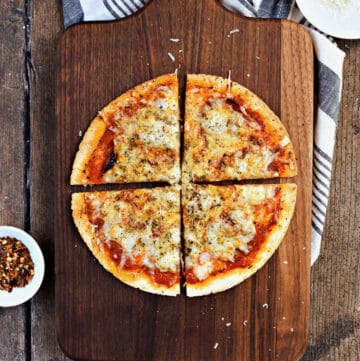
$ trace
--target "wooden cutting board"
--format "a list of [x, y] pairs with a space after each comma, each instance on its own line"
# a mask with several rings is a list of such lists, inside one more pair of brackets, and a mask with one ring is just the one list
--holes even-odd
[[[55, 239], [56, 315], [56, 326], [59, 342], [64, 352], [74, 359], [85, 360], [173, 360], [240, 360], [244, 361], [261, 360], [298, 360], [306, 349], [309, 323], [311, 209], [313, 105], [313, 49], [309, 34], [301, 27], [288, 21], [250, 20], [226, 11], [216, 0], [153, 0], [145, 9], [130, 18], [110, 23], [85, 24], [73, 27], [64, 33], [60, 42], [56, 112], [57, 118], [57, 162], [54, 234]], [[227, 77], [230, 69], [232, 79], [245, 85], [265, 100], [282, 119], [290, 134], [298, 158], [299, 175], [291, 180], [298, 184], [298, 199], [295, 214], [286, 237], [276, 254], [258, 273], [242, 284], [228, 291], [215, 295], [192, 299], [181, 296], [173, 298], [152, 295], [125, 286], [104, 270], [92, 256], [79, 236], [72, 221], [70, 207], [70, 194], [77, 189], [69, 186], [69, 179], [72, 162], [83, 133], [98, 110], [119, 94], [139, 83], [165, 73], [173, 72], [177, 68], [183, 90], [186, 73], [192, 72], [213, 74]], [[172, 42], [169, 38], [179, 38], [180, 42]], [[175, 61], [171, 60], [168, 53], [174, 55]]]

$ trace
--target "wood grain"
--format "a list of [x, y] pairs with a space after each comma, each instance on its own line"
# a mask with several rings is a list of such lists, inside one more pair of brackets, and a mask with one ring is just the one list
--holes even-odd
[[[57, 115], [57, 137], [55, 230], [56, 322], [59, 341], [63, 349], [75, 359], [124, 360], [277, 360], [297, 360], [306, 345], [309, 303], [309, 264], [311, 171], [312, 117], [311, 105], [306, 112], [300, 110], [305, 103], [312, 104], [312, 44], [303, 29], [287, 22], [247, 20], [224, 10], [218, 3], [205, 1], [178, 1], [159, 0], [151, 2], [141, 13], [125, 20], [113, 23], [80, 25], [69, 30], [62, 36], [59, 48], [60, 58], [56, 109]], [[301, 172], [296, 181], [300, 187], [300, 195], [294, 220], [280, 251], [261, 271], [238, 287], [220, 294], [196, 299], [181, 297], [175, 299], [150, 295], [127, 287], [105, 272], [91, 256], [78, 235], [71, 219], [69, 177], [71, 166], [79, 141], [79, 130], [84, 131], [97, 110], [119, 94], [136, 84], [166, 72], [173, 72], [176, 67], [183, 87], [186, 72], [201, 72], [226, 76], [231, 68], [233, 79], [249, 87], [265, 100], [276, 113], [281, 114], [294, 142]], [[295, 55], [290, 62], [283, 53], [290, 51]], [[304, 158], [299, 154], [303, 141], [306, 145]], [[169, 42], [170, 37], [177, 37], [182, 40], [178, 43]], [[172, 62], [167, 52], [175, 55], [176, 61]], [[229, 34], [233, 28], [239, 29], [239, 33]]]
[[[360, 41], [340, 41], [339, 45], [345, 51], [343, 103], [340, 117], [337, 140], [334, 157], [334, 165], [329, 208], [320, 258], [312, 269], [311, 276], [311, 314], [310, 345], [301, 361], [358, 361], [360, 353], [359, 345], [360, 331], [359, 292], [360, 274], [359, 270], [360, 256], [358, 251], [360, 215], [354, 204], [359, 204], [360, 183], [359, 179], [360, 159], [359, 138], [360, 98]], [[53, 78], [56, 41], [56, 34], [62, 30], [60, 2], [29, 1], [33, 8], [30, 31], [33, 46], [31, 51], [37, 73], [43, 72], [32, 85], [33, 94], [30, 109], [35, 106], [40, 108], [31, 112], [32, 129], [34, 145], [31, 150], [34, 161], [33, 166], [48, 167], [51, 171], [54, 148], [48, 149], [43, 148], [41, 134], [47, 134], [49, 117], [53, 117], [51, 108], [53, 100], [43, 103], [36, 100], [35, 94], [41, 94], [37, 89], [53, 94], [55, 87]], [[12, 127], [11, 136], [20, 139], [16, 149], [25, 145], [21, 142], [22, 128], [20, 121], [25, 108], [22, 102], [24, 90], [21, 64], [25, 60], [22, 51], [24, 39], [22, 15], [16, 14], [18, 9], [23, 10], [23, 1], [12, 1], [14, 8], [4, 0], [0, 5], [1, 12], [0, 29], [0, 53], [1, 97], [0, 108], [2, 123]], [[41, 289], [32, 308], [36, 318], [32, 322], [32, 359], [36, 361], [64, 360], [65, 356], [59, 351], [53, 330], [53, 271], [50, 265], [47, 269], [46, 290]], [[40, 237], [46, 258], [52, 257], [53, 239], [49, 220], [38, 217], [35, 210], [47, 209], [51, 213], [49, 206], [53, 203], [52, 185], [54, 179], [50, 170], [46, 184], [40, 177], [35, 179], [36, 173], [33, 167], [31, 174], [31, 227]], [[1, 358], [5, 360], [24, 360], [24, 346], [25, 330], [23, 326], [22, 309], [0, 309], [0, 342]], [[21, 225], [24, 208], [19, 200], [23, 195], [17, 192], [11, 202], [6, 204], [4, 198], [8, 193], [8, 189], [15, 186], [4, 181], [1, 174], [0, 179], [1, 195], [0, 199], [1, 209], [6, 206], [6, 211], [0, 211], [1, 221]], [[4, 157], [8, 158], [9, 140], [3, 136], [0, 140], [0, 159], [1, 169], [6, 169], [5, 164], [14, 174], [22, 174], [23, 168], [22, 162], [4, 163]], [[11, 89], [6, 89], [2, 86], [11, 82]], [[11, 79], [6, 77], [7, 72], [15, 76]], [[3, 337], [10, 332], [11, 340]], [[16, 41], [12, 34], [17, 34]], [[6, 53], [5, 48], [12, 49]], [[44, 193], [36, 196], [36, 192]]]
[[[25, 24], [24, 9], [24, 0], [15, 0], [10, 6], [4, 2], [0, 2], [0, 79], [1, 84], [0, 91], [1, 134], [0, 141], [0, 224], [16, 226], [23, 228], [25, 224], [25, 169], [24, 164], [26, 160], [25, 156], [24, 129], [26, 122], [24, 111], [25, 107], [24, 101], [26, 90], [23, 83], [24, 73], [24, 63], [23, 52], [25, 45], [24, 28]], [[22, 306], [14, 308], [0, 308], [0, 358], [5, 361], [23, 360], [25, 356], [25, 342], [26, 306]]]
[[360, 238], [360, 127], [360, 41], [343, 41], [338, 42], [346, 54], [344, 69], [343, 97], [340, 114], [335, 148], [330, 199], [320, 257], [312, 269], [312, 278], [311, 307], [312, 321], [310, 345], [301, 361], [360, 361], [360, 355], [360, 254], [358, 250]]
[[54, 249], [52, 233], [53, 224], [50, 220], [54, 218], [53, 200], [55, 191], [53, 175], [55, 171], [55, 119], [54, 115], [55, 99], [56, 50], [62, 28], [60, 14], [62, 9], [59, 1], [56, 7], [54, 2], [40, 1], [31, 2], [30, 12], [32, 21], [31, 29], [32, 33], [30, 55], [31, 66], [29, 74], [30, 96], [30, 130], [31, 136], [29, 173], [31, 181], [30, 204], [31, 217], [30, 226], [31, 232], [43, 250], [46, 261], [46, 271], [44, 281], [40, 290], [31, 302], [31, 360], [67, 360], [66, 356], [61, 351], [56, 339], [54, 323], [54, 263], [53, 259]]
[[[310, 35], [306, 32], [298, 30], [297, 24], [285, 21], [281, 24], [284, 28], [282, 34], [282, 52], [281, 57], [282, 61], [281, 78], [281, 119], [286, 124], [292, 140], [297, 145], [298, 175], [295, 179], [296, 183], [303, 186], [298, 188], [297, 203], [297, 212], [292, 221], [292, 241], [300, 243], [297, 248], [281, 247], [278, 253], [279, 257], [287, 262], [280, 272], [278, 277], [279, 287], [283, 292], [279, 297], [277, 304], [277, 310], [282, 315], [282, 321], [278, 326], [278, 333], [280, 337], [277, 360], [299, 360], [307, 348], [307, 343], [299, 343], [299, 337], [307, 340], [309, 321], [308, 317], [310, 306], [310, 249], [308, 240], [301, 235], [301, 230], [308, 230], [308, 226], [311, 222], [311, 198], [308, 191], [312, 189], [312, 169], [306, 166], [312, 163], [313, 115], [314, 111], [313, 104], [313, 78], [309, 76], [314, 66], [313, 61], [313, 51], [311, 46], [299, 48], [297, 44], [311, 44]], [[301, 287], [291, 290], [287, 289], [289, 284], [301, 284]], [[290, 292], [298, 292], [297, 297], [288, 297]], [[296, 329], [295, 324], [306, 325], [303, 329]], [[293, 357], [288, 358], [290, 348]], [[307, 255], [302, 257], [298, 252], [302, 252]], [[302, 308], [304, 312], [293, 312]], [[307, 281], [302, 284], [301, 279]], [[293, 337], [294, 332], [298, 337]], [[290, 262], [296, 262], [292, 266]]]

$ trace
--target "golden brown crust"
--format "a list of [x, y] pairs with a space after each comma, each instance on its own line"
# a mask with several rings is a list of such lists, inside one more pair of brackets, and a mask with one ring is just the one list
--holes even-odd
[[86, 132], [80, 144], [79, 149], [75, 157], [75, 158], [70, 179], [70, 184], [73, 185], [86, 184], [87, 182], [85, 171], [86, 166], [99, 143], [107, 128], [107, 124], [98, 116], [94, 118]]
[[97, 235], [94, 231], [94, 226], [89, 221], [87, 214], [87, 208], [85, 200], [86, 193], [74, 193], [72, 196], [72, 200], [71, 204], [73, 220], [83, 240], [94, 256], [105, 269], [127, 285], [151, 293], [170, 296], [177, 296], [180, 292], [180, 283], [177, 283], [170, 287], [163, 285], [154, 283], [150, 277], [145, 273], [137, 271], [126, 270], [122, 269], [112, 261], [108, 253], [103, 251], [101, 244]]
[[[187, 79], [187, 86], [185, 116], [185, 150], [183, 166], [183, 172], [191, 174], [191, 179], [198, 181], [211, 181], [252, 179], [282, 177], [291, 177], [297, 174], [296, 160], [292, 144], [287, 131], [280, 120], [260, 98], [242, 85], [217, 76], [201, 74], [188, 74]], [[218, 139], [225, 139], [223, 134], [226, 132], [231, 133], [226, 125], [224, 133], [216, 134], [210, 134], [204, 133], [203, 125], [204, 119], [200, 119], [196, 113], [197, 109], [208, 102], [209, 98], [222, 99], [226, 103], [226, 98], [234, 101], [238, 110], [232, 113], [245, 115], [249, 112], [259, 115], [264, 126], [263, 132], [267, 134], [270, 139], [276, 138], [273, 145], [278, 144], [280, 148], [281, 139], [286, 144], [281, 145], [282, 151], [285, 156], [273, 158], [286, 161], [279, 171], [271, 171], [267, 168], [263, 169], [254, 167], [253, 171], [240, 171], [236, 169], [234, 154], [238, 155], [241, 148], [249, 150], [256, 139], [239, 139], [240, 143], [232, 143], [224, 140], [223, 144], [219, 145]], [[250, 151], [248, 155], [252, 157], [247, 160], [249, 164], [254, 158]], [[219, 136], [215, 142], [211, 145], [211, 138]], [[269, 150], [268, 155], [272, 155], [273, 149]], [[203, 143], [201, 137], [208, 139]], [[226, 107], [231, 107], [231, 102]], [[218, 146], [218, 151], [213, 150]], [[240, 100], [240, 104], [235, 102]], [[202, 159], [199, 154], [202, 154]], [[212, 156], [217, 153], [215, 157]]]
[[[235, 268], [217, 274], [197, 283], [186, 283], [186, 292], [188, 297], [202, 296], [227, 290], [239, 284], [251, 276], [264, 266], [266, 262], [270, 259], [277, 249], [285, 236], [294, 212], [296, 202], [297, 186], [294, 184], [281, 184], [281, 210], [278, 218], [278, 222], [267, 235], [265, 240], [257, 254], [255, 260], [251, 266], [247, 268]], [[273, 185], [267, 185], [270, 187]]]

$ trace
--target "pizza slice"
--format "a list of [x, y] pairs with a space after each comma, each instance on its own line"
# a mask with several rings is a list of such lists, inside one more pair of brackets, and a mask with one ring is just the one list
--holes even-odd
[[295, 207], [297, 189], [295, 184], [240, 185], [222, 186], [188, 184], [183, 194], [183, 216], [185, 247], [185, 267], [186, 289], [188, 297], [201, 296], [226, 290], [242, 282], [256, 272], [268, 261], [280, 244], [289, 226]]
[[194, 181], [211, 181], [252, 179], [295, 176], [297, 172], [295, 156], [288, 133], [278, 118], [261, 99], [241, 85], [223, 78], [210, 75], [190, 74], [187, 78], [185, 109], [184, 151], [183, 171], [185, 176]]
[[131, 286], [152, 293], [173, 296], [180, 294], [180, 191], [177, 186], [160, 188], [140, 189], [78, 193], [72, 194], [72, 209], [73, 219], [78, 230], [85, 243], [104, 268], [125, 283]]
[[178, 99], [178, 82], [176, 74], [168, 74], [148, 81], [131, 89], [114, 100], [99, 112], [85, 133], [74, 161], [71, 177], [71, 185], [85, 185], [111, 183], [144, 182], [157, 181], [161, 182], [178, 183], [180, 176], [179, 154], [180, 148], [179, 110]]

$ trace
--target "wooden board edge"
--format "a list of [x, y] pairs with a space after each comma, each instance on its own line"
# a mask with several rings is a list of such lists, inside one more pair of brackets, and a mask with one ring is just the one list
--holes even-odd
[[[287, 20], [281, 20], [281, 120], [292, 116], [297, 109], [291, 109], [287, 106], [289, 94], [286, 88], [285, 84], [289, 84], [289, 79], [293, 78], [296, 68], [296, 64], [303, 63], [307, 73], [300, 74], [300, 78], [294, 79], [293, 86], [294, 84], [293, 93], [295, 98], [304, 100], [298, 107], [305, 113], [301, 113], [305, 126], [302, 128], [310, 130], [306, 138], [313, 140], [314, 108], [314, 50], [311, 35], [305, 28], [297, 23]], [[306, 294], [304, 294], [305, 316], [305, 321], [302, 338], [303, 342], [299, 342], [291, 351], [286, 350], [286, 360], [293, 361], [299, 361], [308, 347], [310, 328], [310, 302], [311, 268], [310, 261], [311, 241], [312, 177], [312, 168], [310, 170], [306, 169], [307, 173], [303, 180], [303, 186], [308, 187], [308, 196], [305, 209], [307, 210], [308, 218], [306, 224], [307, 233], [305, 242], [306, 246], [306, 250], [305, 259], [306, 263], [303, 268], [306, 273]], [[307, 147], [301, 155], [297, 153], [297, 157], [305, 156], [309, 157], [305, 163], [312, 167], [313, 162], [312, 156], [313, 148], [313, 143], [311, 140], [311, 144], [307, 144]], [[299, 173], [303, 170], [299, 168]]]

